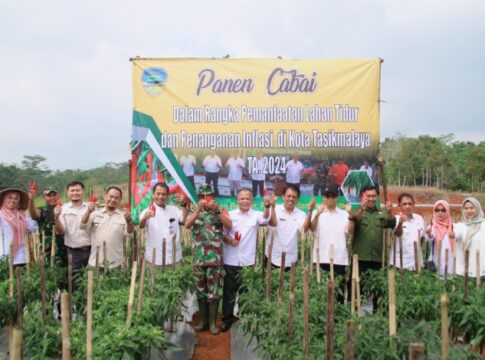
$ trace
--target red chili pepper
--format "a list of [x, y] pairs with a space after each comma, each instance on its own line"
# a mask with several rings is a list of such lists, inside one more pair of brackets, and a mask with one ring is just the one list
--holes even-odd
[[229, 216], [229, 214], [226, 208], [224, 207], [223, 206], [221, 213], [225, 215], [225, 216]]
[[56, 203], [56, 207], [57, 206], [61, 207], [62, 205], [62, 200], [59, 198], [58, 198]]
[[89, 202], [94, 203], [96, 203], [98, 201], [98, 197], [92, 194], [89, 197]]
[[234, 240], [238, 242], [241, 240], [242, 235], [237, 231], [236, 231], [234, 236]]
[[30, 181], [29, 186], [30, 191], [35, 192], [37, 192], [38, 188], [36, 183], [34, 181]]
[[149, 210], [150, 209], [155, 215], [156, 211], [156, 208], [153, 202], [150, 204]]
[[129, 211], [131, 211], [131, 207], [130, 203], [125, 203], [124, 205], [124, 209], [125, 209]]

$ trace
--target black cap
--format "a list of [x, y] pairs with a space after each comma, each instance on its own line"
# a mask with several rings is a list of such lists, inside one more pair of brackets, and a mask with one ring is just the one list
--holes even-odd
[[336, 195], [340, 194], [339, 193], [339, 188], [338, 186], [333, 184], [330, 184], [326, 186], [323, 192], [324, 197], [326, 195], [324, 194], [332, 193]]

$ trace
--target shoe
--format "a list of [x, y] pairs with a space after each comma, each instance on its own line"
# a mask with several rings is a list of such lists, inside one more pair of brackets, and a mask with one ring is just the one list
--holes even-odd
[[227, 332], [231, 327], [234, 322], [233, 320], [227, 320], [223, 321], [223, 326], [222, 324], [221, 331], [223, 332]]
[[198, 325], [193, 326], [194, 330], [198, 331], [207, 330], [209, 329], [208, 308], [207, 299], [202, 299], [204, 300], [198, 300], [199, 310], [198, 314], [199, 314], [200, 321]]
[[217, 301], [213, 303], [209, 303], [209, 327], [211, 334], [216, 335], [218, 335], [220, 332], [219, 328], [217, 327], [216, 322], [218, 312], [219, 302]]

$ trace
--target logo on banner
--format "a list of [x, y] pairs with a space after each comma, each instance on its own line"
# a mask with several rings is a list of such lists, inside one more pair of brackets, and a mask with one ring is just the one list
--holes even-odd
[[152, 67], [144, 70], [141, 77], [141, 81], [143, 86], [145, 90], [150, 96], [154, 98], [160, 95], [164, 90], [168, 75], [165, 69]]

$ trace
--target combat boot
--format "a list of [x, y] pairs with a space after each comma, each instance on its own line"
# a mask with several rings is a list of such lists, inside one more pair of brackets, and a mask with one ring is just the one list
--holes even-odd
[[216, 321], [218, 313], [219, 301], [216, 301], [212, 303], [209, 303], [209, 326], [211, 334], [215, 335], [219, 335], [220, 331], [216, 324]]
[[199, 331], [205, 330], [209, 329], [208, 308], [207, 300], [205, 299], [201, 299], [203, 300], [198, 300], [199, 312], [198, 312], [200, 320], [199, 324], [194, 326], [194, 330]]

